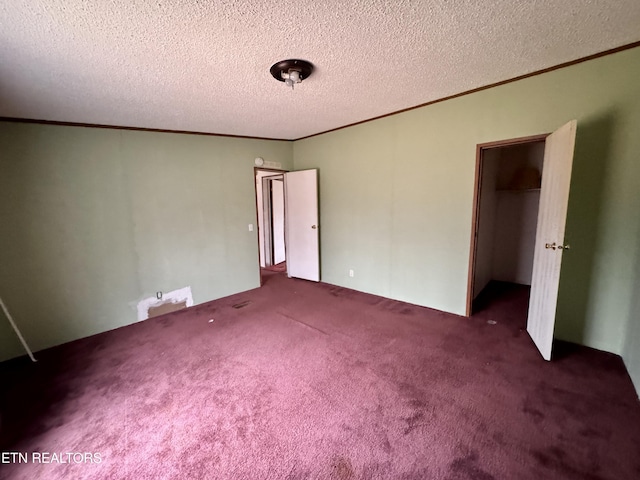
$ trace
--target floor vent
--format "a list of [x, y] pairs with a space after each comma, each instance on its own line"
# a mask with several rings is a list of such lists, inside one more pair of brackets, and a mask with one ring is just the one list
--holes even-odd
[[252, 302], [248, 301], [246, 301], [233, 305], [234, 310], [235, 309], [239, 309], [247, 306]]

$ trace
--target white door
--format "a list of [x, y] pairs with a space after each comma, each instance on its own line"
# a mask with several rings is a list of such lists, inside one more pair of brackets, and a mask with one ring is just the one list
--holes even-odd
[[545, 360], [551, 360], [551, 355], [562, 257], [568, 247], [565, 243], [564, 236], [572, 166], [577, 122], [574, 120], [561, 127], [546, 138], [539, 209], [537, 223], [532, 280], [527, 326], [528, 332]]
[[314, 281], [319, 281], [320, 277], [319, 266], [318, 204], [317, 169], [285, 173], [285, 210], [286, 232], [286, 256], [288, 276]]

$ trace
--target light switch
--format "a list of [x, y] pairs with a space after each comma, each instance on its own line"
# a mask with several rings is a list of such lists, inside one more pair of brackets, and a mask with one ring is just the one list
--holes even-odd
[[254, 228], [253, 224], [249, 224], [248, 227], [248, 229], [251, 233], [254, 229]]

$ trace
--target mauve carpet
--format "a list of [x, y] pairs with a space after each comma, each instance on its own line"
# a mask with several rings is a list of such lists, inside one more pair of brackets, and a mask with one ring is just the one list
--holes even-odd
[[524, 330], [528, 289], [503, 286], [501, 300], [486, 301], [477, 314], [468, 319], [333, 286], [289, 279], [282, 274], [266, 273], [264, 287], [39, 352], [37, 365], [21, 359], [1, 364], [0, 445], [3, 452], [100, 453], [101, 463], [12, 463], [0, 465], [1, 479], [370, 479], [640, 479], [640, 405], [620, 357], [571, 344], [558, 344], [556, 360], [544, 362]]

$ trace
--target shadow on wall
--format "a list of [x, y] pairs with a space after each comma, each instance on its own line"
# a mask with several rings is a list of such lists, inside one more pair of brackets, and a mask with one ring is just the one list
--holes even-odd
[[[19, 355], [26, 354], [23, 349], [17, 337], [4, 313], [0, 309], [0, 361], [5, 358], [10, 358]], [[9, 94], [9, 87], [3, 83], [0, 77], [0, 104], [2, 104], [4, 115], [10, 114], [18, 109], [19, 105], [16, 105], [14, 96]], [[8, 230], [13, 229], [13, 226], [8, 225], [9, 222], [2, 207], [8, 203], [8, 197], [9, 193], [5, 187], [0, 190], [0, 224], [3, 228], [3, 236], [7, 235]], [[0, 175], [6, 175], [6, 167], [3, 163], [9, 161], [4, 147], [0, 152]], [[10, 313], [11, 313], [11, 306], [7, 304], [7, 300], [3, 294], [2, 283], [0, 280], [0, 296], [5, 302]], [[0, 130], [8, 124], [0, 121]]]
[[[15, 181], [23, 178], [19, 171], [25, 167], [21, 164], [24, 157], [22, 149], [18, 151], [8, 148], [4, 141], [6, 135], [11, 135], [7, 131], [8, 123], [0, 121], [0, 223], [3, 227], [3, 232], [0, 238], [0, 264], [4, 273], [0, 277], [0, 297], [29, 344], [29, 339], [24, 330], [15, 300], [15, 292], [20, 289], [21, 283], [25, 275], [23, 269], [18, 270], [18, 276], [23, 276], [23, 278], [16, 278], [13, 266], [18, 260], [19, 256], [26, 254], [25, 239], [23, 233], [28, 226], [28, 219], [21, 209], [22, 203], [24, 186], [22, 181]], [[26, 354], [17, 336], [4, 312], [0, 310], [0, 361], [10, 358]]]
[[614, 115], [610, 113], [595, 119], [578, 122], [565, 236], [565, 242], [571, 245], [571, 249], [564, 254], [560, 281], [555, 336], [561, 339], [584, 344], [588, 318], [592, 305], [594, 282], [594, 270], [597, 253], [602, 247], [599, 233], [602, 216], [602, 204], [604, 188], [607, 183], [607, 171], [606, 166], [610, 161], [610, 150], [614, 128]]
[[[640, 399], [640, 295], [636, 294], [632, 302], [627, 321], [626, 336], [623, 348], [623, 357], [625, 364], [632, 379], [638, 396]], [[634, 279], [632, 292], [640, 292], [640, 245], [636, 245], [634, 271]], [[635, 238], [640, 238], [640, 225], [637, 230]]]
[[[8, 148], [5, 141], [8, 131], [8, 123], [0, 122], [0, 199], [0, 220], [5, 227], [0, 238], [0, 264], [6, 274], [0, 276], [0, 294], [9, 312], [32, 348], [18, 305], [20, 296], [15, 293], [23, 288], [26, 275], [23, 268], [15, 270], [14, 266], [28, 257], [28, 239], [29, 217], [23, 206], [27, 188], [24, 181], [26, 165], [24, 161], [26, 145], [19, 148]], [[42, 404], [40, 409], [27, 411], [15, 403], [13, 392], [20, 387], [25, 373], [42, 372], [47, 366], [42, 363], [32, 363], [22, 346], [8, 319], [0, 309], [0, 360], [14, 357], [18, 357], [0, 364], [0, 450], [7, 450], [18, 441], [31, 427], [33, 418], [38, 417], [46, 410]], [[30, 389], [34, 399], [40, 399], [39, 391], [40, 385], [36, 383], [32, 385], [21, 385]], [[29, 139], [34, 143], [38, 139]]]
[[[14, 320], [32, 350], [39, 350], [39, 345], [33, 335], [48, 329], [53, 315], [53, 311], [40, 326], [31, 323], [38, 313], [51, 307], [48, 297], [38, 295], [43, 291], [51, 292], [51, 297], [63, 288], [62, 278], [50, 276], [51, 266], [59, 256], [54, 243], [49, 241], [52, 231], [46, 229], [43, 220], [46, 213], [59, 208], [60, 200], [46, 197], [46, 202], [42, 193], [56, 180], [43, 174], [44, 160], [37, 153], [40, 139], [29, 126], [19, 126], [25, 135], [17, 141], [11, 141], [16, 134], [16, 124], [0, 122], [0, 149], [3, 155], [0, 161], [1, 176], [0, 181], [0, 218], [9, 228], [4, 229], [0, 241], [0, 259], [5, 275], [0, 276], [0, 295]], [[0, 337], [0, 360], [26, 354], [4, 314], [0, 313], [0, 334], [9, 333]], [[63, 225], [45, 225], [52, 229], [62, 230]]]
[[[16, 335], [4, 313], [0, 309], [0, 359], [6, 358], [10, 358], [26, 354]], [[1, 297], [1, 291], [0, 293], [0, 299]]]
[[[86, 352], [81, 356], [60, 359], [55, 362], [49, 361], [56, 356], [55, 351], [39, 351], [37, 342], [33, 340], [35, 333], [50, 327], [56, 314], [51, 301], [64, 291], [65, 282], [58, 268], [65, 263], [55, 244], [49, 243], [51, 229], [63, 230], [65, 226], [58, 224], [42, 224], [48, 213], [64, 208], [65, 202], [72, 202], [71, 198], [57, 198], [45, 201], [39, 195], [57, 180], [43, 172], [48, 160], [38, 155], [39, 135], [29, 125], [20, 129], [28, 133], [16, 143], [9, 140], [16, 134], [15, 124], [0, 121], [0, 218], [3, 225], [8, 226], [0, 237], [0, 263], [3, 267], [4, 275], [0, 275], [0, 295], [28, 344], [34, 350], [37, 363], [31, 363], [5, 315], [0, 310], [0, 359], [16, 357], [0, 364], [0, 450], [15, 450], [21, 439], [43, 433], [35, 428], [51, 409], [60, 407], [75, 394], [67, 386], [54, 388], [52, 395], [46, 398], [41, 393], [47, 382], [65, 372], [66, 368], [80, 361], [84, 368], [91, 368], [91, 361]], [[27, 405], [21, 404], [17, 392], [25, 392], [33, 401]], [[42, 322], [38, 325], [29, 324], [34, 318]], [[50, 292], [48, 297], [42, 292]]]
[[[33, 363], [26, 355], [0, 363], [0, 382], [2, 386], [0, 393], [0, 451], [19, 450], [19, 445], [22, 440], [44, 433], [36, 427], [43, 419], [48, 417], [48, 413], [63, 406], [64, 402], [73, 397], [73, 393], [67, 385], [51, 389], [53, 394], [45, 398], [42, 393], [51, 380], [55, 378], [77, 362], [83, 362], [78, 358], [64, 358], [57, 362], [51, 362], [52, 354], [49, 350], [36, 353], [37, 363]], [[28, 404], [24, 404], [24, 397], [33, 400]]]

